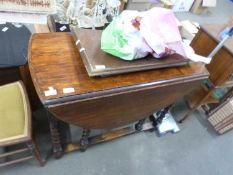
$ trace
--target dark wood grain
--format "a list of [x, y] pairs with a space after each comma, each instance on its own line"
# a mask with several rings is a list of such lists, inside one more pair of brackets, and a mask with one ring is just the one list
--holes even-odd
[[179, 98], [180, 98], [185, 94], [189, 93], [192, 88], [197, 86], [202, 82], [200, 81], [196, 81], [183, 83], [166, 85], [158, 87], [158, 86], [153, 87], [146, 89], [142, 89], [98, 98], [93, 98], [85, 100], [80, 101], [76, 101], [69, 103], [48, 108], [57, 118], [63, 121], [87, 128], [114, 128], [128, 124], [145, 118], [164, 107], [175, 102]]
[[[204, 33], [205, 33], [217, 43], [218, 43], [222, 40], [219, 37], [220, 32], [222, 32], [227, 26], [224, 24], [206, 24], [201, 26], [201, 31], [202, 29]], [[227, 51], [232, 55], [233, 55], [233, 38], [230, 38], [224, 43], [223, 48], [224, 49]]]
[[[29, 46], [29, 67], [36, 90], [41, 100], [44, 105], [51, 105], [90, 98], [94, 98], [111, 95], [134, 90], [148, 88], [148, 87], [163, 86], [167, 84], [179, 83], [205, 79], [209, 75], [203, 63], [194, 63], [187, 66], [176, 68], [172, 68], [155, 70], [111, 76], [111, 77], [90, 78], [87, 73], [74, 43], [72, 36], [68, 33], [46, 33], [44, 34], [34, 34], [31, 39]], [[44, 93], [51, 86], [57, 90], [57, 95], [46, 97]], [[72, 87], [75, 89], [75, 93], [64, 94], [62, 90], [68, 87]]]
[[[211, 97], [215, 89], [219, 87], [230, 86], [226, 83], [229, 77], [233, 72], [233, 38], [228, 39], [224, 45], [216, 54], [212, 59], [210, 64], [205, 65], [210, 74], [209, 79], [214, 86], [208, 89], [209, 90], [204, 90], [202, 86], [199, 86], [186, 97], [188, 103], [192, 110], [188, 112], [181, 121], [182, 121], [194, 112], [199, 106], [210, 103], [215, 103], [219, 101], [213, 101]], [[203, 25], [193, 40], [191, 44], [196, 53], [204, 56], [208, 56], [211, 52], [218, 44], [220, 40], [218, 36], [221, 31], [223, 30], [225, 25], [215, 24], [210, 25]]]
[[[230, 86], [226, 84], [228, 78], [233, 72], [233, 39], [231, 38], [223, 48], [215, 55], [210, 63], [211, 64], [205, 65], [208, 70], [210, 74], [209, 78], [215, 87], [228, 86]], [[219, 39], [218, 40], [218, 35], [222, 30], [224, 26], [225, 25], [204, 25], [200, 30], [197, 35], [192, 42], [191, 45], [194, 49], [196, 53], [204, 56], [208, 56], [213, 49], [217, 46]], [[197, 104], [201, 101], [200, 100], [209, 92], [203, 93], [203, 89], [200, 85], [196, 90], [191, 93], [187, 98], [190, 104]], [[207, 101], [203, 101], [203, 104], [204, 104], [208, 103], [208, 99]], [[199, 96], [196, 95], [199, 94]], [[189, 105], [192, 106], [194, 105]]]
[[[187, 66], [146, 71], [106, 77], [101, 77], [95, 78], [89, 77], [84, 66], [81, 58], [70, 33], [46, 33], [44, 34], [34, 34], [30, 40], [29, 51], [29, 67], [32, 79], [40, 99], [44, 105], [56, 118], [68, 123], [81, 126], [87, 129], [98, 128], [113, 128], [141, 120], [146, 118], [156, 111], [169, 105], [186, 94], [201, 83], [201, 81], [208, 77], [208, 72], [203, 64], [199, 63], [193, 63]], [[127, 129], [123, 132], [119, 131], [99, 136], [97, 140], [88, 140], [91, 144], [113, 139], [119, 136], [126, 135], [132, 131]], [[57, 95], [45, 96], [44, 91], [47, 91], [50, 86], [57, 90]], [[72, 151], [80, 148], [80, 146], [69, 144], [64, 151]], [[71, 87], [75, 89], [75, 93], [63, 94], [63, 88]], [[54, 151], [62, 155], [61, 144], [58, 151], [55, 144]], [[52, 135], [53, 139], [57, 139], [57, 137]], [[56, 131], [59, 132], [54, 124]]]
[[[209, 79], [210, 79], [215, 86], [220, 86], [224, 85], [229, 76], [229, 75], [233, 73], [233, 38], [229, 38], [231, 39], [227, 40], [222, 49], [215, 55], [210, 63], [211, 64], [206, 65], [206, 67], [210, 73]], [[220, 32], [224, 29], [224, 25], [206, 25], [202, 26], [198, 34], [192, 42], [191, 45], [194, 49], [196, 53], [204, 56], [208, 56], [215, 47], [216, 47], [220, 40], [218, 36]]]
[[[81, 41], [77, 44], [77, 48], [79, 51], [84, 47], [85, 51], [80, 52], [81, 57], [83, 61], [89, 76], [107, 76], [117, 74], [121, 74], [125, 73], [143, 71], [153, 69], [183, 66], [189, 64], [190, 60], [176, 53], [175, 54], [158, 59], [155, 58], [150, 54], [144, 58], [131, 61], [123, 60], [107, 53], [101, 50], [101, 40], [102, 30], [98, 30], [82, 29], [74, 27], [71, 29], [73, 37], [75, 41]], [[95, 65], [100, 65], [106, 67], [100, 71]], [[175, 47], [180, 48], [179, 42]]]
[[[87, 128], [112, 128], [124, 125], [144, 118], [156, 111], [172, 103], [189, 92], [193, 88], [199, 85], [201, 80], [207, 78], [208, 74], [203, 64], [195, 63], [182, 67], [165, 69], [153, 70], [101, 78], [92, 78], [88, 76], [70, 33], [61, 34], [55, 33], [50, 33], [48, 34], [35, 34], [32, 36], [29, 48], [29, 65], [32, 78], [39, 96], [43, 104], [48, 106], [50, 111], [58, 118], [63, 121], [81, 126]], [[45, 97], [44, 92], [51, 86], [58, 91], [58, 95]], [[63, 94], [62, 88], [71, 87], [75, 88], [75, 92], [70, 94]]]
[[[97, 144], [108, 141], [110, 141], [117, 138], [133, 134], [138, 132], [139, 131], [134, 131], [136, 130], [132, 127], [127, 127], [120, 129], [111, 131], [100, 135], [94, 136], [88, 138], [89, 142], [89, 146]], [[70, 143], [65, 146], [64, 152], [71, 152], [79, 150], [81, 150], [81, 147], [79, 142]]]

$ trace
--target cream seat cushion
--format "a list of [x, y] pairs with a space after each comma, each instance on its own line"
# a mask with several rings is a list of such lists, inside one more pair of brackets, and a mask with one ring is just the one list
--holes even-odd
[[19, 81], [14, 83], [9, 84], [1, 86], [0, 87], [0, 143], [5, 142], [9, 140], [21, 138], [27, 136], [27, 130], [28, 110], [26, 100], [26, 99], [22, 85]]

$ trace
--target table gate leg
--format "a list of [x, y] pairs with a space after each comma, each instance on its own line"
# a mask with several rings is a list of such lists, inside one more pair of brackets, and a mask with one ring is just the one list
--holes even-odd
[[135, 130], [140, 131], [143, 129], [143, 124], [144, 124], [146, 119], [141, 119], [143, 120], [139, 120], [138, 123], [135, 124]]
[[59, 131], [58, 126], [58, 122], [54, 117], [49, 114], [48, 113], [49, 125], [50, 127], [51, 137], [53, 148], [53, 152], [56, 159], [60, 159], [58, 158], [62, 157], [63, 152], [61, 144], [61, 140]]
[[84, 128], [83, 127], [83, 131], [82, 136], [80, 140], [80, 150], [83, 152], [86, 150], [89, 144], [89, 142], [88, 138], [90, 134], [90, 129]]

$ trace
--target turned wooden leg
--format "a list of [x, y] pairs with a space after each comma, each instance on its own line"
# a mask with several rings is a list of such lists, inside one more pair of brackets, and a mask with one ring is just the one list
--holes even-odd
[[193, 108], [186, 114], [185, 115], [185, 116], [177, 122], [181, 123], [185, 122], [183, 121], [185, 120], [194, 113], [195, 110], [199, 108], [202, 104], [205, 104], [205, 101], [209, 98], [210, 94], [211, 96], [212, 94], [215, 89], [216, 88], [213, 88], [209, 90], [207, 94], [205, 94], [205, 96], [195, 104]]
[[60, 132], [60, 134], [61, 142], [64, 147], [68, 144], [72, 142], [72, 138], [70, 129], [70, 125], [69, 124], [62, 121], [59, 121], [59, 128], [58, 128]]
[[187, 112], [183, 117], [183, 118], [178, 121], [179, 123], [183, 123], [188, 117], [194, 113], [194, 111], [199, 107], [196, 107], [194, 108], [189, 111], [188, 110], [188, 114]]
[[82, 136], [80, 140], [80, 150], [83, 152], [86, 150], [89, 144], [89, 142], [88, 138], [90, 134], [90, 129], [84, 128], [83, 127], [83, 131]]
[[56, 159], [60, 158], [61, 156], [62, 158], [63, 151], [61, 143], [60, 135], [58, 127], [58, 122], [54, 117], [49, 114], [48, 113], [49, 125], [50, 127], [51, 137], [53, 148], [53, 152]]
[[38, 161], [40, 166], [44, 166], [44, 160], [43, 162], [38, 148], [36, 144], [31, 140], [26, 143], [27, 145], [27, 146], [31, 152], [37, 160]]
[[135, 124], [135, 130], [140, 131], [143, 129], [143, 124], [144, 124], [146, 119], [141, 119], [143, 120], [139, 120], [138, 123]]

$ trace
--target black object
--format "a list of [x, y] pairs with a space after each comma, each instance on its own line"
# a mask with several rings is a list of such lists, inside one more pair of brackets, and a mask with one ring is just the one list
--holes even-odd
[[70, 32], [70, 27], [68, 23], [66, 23], [58, 22], [59, 18], [57, 15], [50, 15], [48, 18], [48, 24], [51, 31], [56, 32]]
[[26, 64], [27, 62], [27, 52], [28, 44], [31, 34], [31, 33], [28, 28], [23, 25], [19, 27], [17, 27], [10, 23], [5, 23], [7, 24], [0, 24], [0, 68], [15, 67]]
[[169, 111], [169, 109], [170, 109], [172, 105], [170, 105], [161, 110], [156, 113], [157, 117], [157, 118], [153, 115], [152, 114], [149, 118], [156, 130], [158, 124], [161, 124], [166, 115]]
[[142, 131], [143, 127], [143, 123], [144, 124], [146, 119], [141, 119], [143, 120], [139, 120], [138, 123], [135, 124], [135, 130], [140, 131]]
[[86, 151], [87, 147], [89, 146], [89, 142], [88, 138], [90, 134], [91, 130], [86, 128], [83, 128], [83, 131], [82, 136], [80, 140], [80, 151], [82, 152]]
[[152, 121], [152, 125], [154, 126], [155, 132], [158, 136], [160, 136], [164, 135], [169, 132], [176, 133], [180, 131], [180, 130], [172, 115], [169, 111], [172, 106], [173, 105], [169, 105], [169, 106], [150, 116], [150, 120]]
[[70, 32], [70, 29], [69, 24], [64, 24], [56, 22], [55, 23], [55, 31], [58, 32]]

